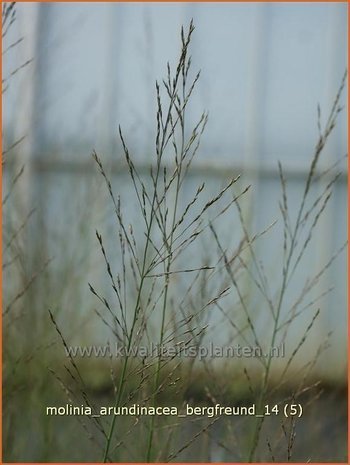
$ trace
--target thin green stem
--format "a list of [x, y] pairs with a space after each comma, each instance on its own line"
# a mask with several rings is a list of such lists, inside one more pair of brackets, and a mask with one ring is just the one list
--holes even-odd
[[[173, 244], [176, 220], [180, 186], [182, 169], [182, 160], [184, 151], [185, 139], [184, 125], [185, 113], [185, 108], [183, 108], [183, 112], [181, 116], [181, 142], [180, 159], [178, 163], [177, 179], [176, 183], [174, 207], [170, 232], [170, 235], [168, 247], [168, 254], [165, 277], [165, 288], [163, 301], [161, 326], [160, 335], [160, 346], [162, 346], [164, 338], [164, 334], [165, 318], [169, 286], [169, 275], [172, 259]], [[146, 461], [150, 463], [151, 459], [152, 447], [154, 431], [154, 417], [151, 417], [150, 428], [146, 457]], [[158, 390], [161, 366], [161, 358], [159, 357], [158, 359], [155, 379], [153, 399], [153, 404], [156, 400], [156, 395]], [[183, 82], [183, 97], [184, 99], [185, 87]]]
[[[285, 268], [284, 267], [283, 277], [280, 294], [275, 315], [270, 347], [272, 348], [275, 344], [277, 332], [283, 301], [287, 286], [289, 269], [295, 248], [297, 235], [299, 228], [302, 215], [304, 209], [307, 192], [303, 196], [299, 210], [291, 242], [288, 256]], [[271, 366], [272, 356], [272, 351], [268, 350], [268, 358], [265, 370], [261, 392], [257, 404], [257, 411], [260, 413], [261, 408], [267, 393], [268, 383]], [[264, 420], [264, 416], [263, 418], [256, 418], [256, 421], [253, 435], [252, 444], [248, 458], [249, 463], [253, 461], [258, 441], [260, 430]]]
[[[128, 356], [132, 343], [134, 330], [136, 325], [144, 282], [147, 274], [146, 267], [148, 248], [151, 242], [150, 238], [154, 217], [154, 206], [156, 199], [156, 191], [155, 189], [152, 200], [150, 222], [149, 221], [146, 237], [146, 242], [143, 255], [143, 259], [141, 277], [138, 293], [133, 315], [133, 320], [128, 339], [128, 346], [118, 387], [118, 394], [115, 406], [116, 408], [120, 406], [120, 402], [124, 391], [126, 372], [129, 358]], [[104, 464], [107, 460], [115, 425], [116, 417], [114, 414], [111, 424], [109, 433], [107, 439], [103, 459]], [[156, 182], [158, 181], [160, 170], [160, 163], [157, 164]]]

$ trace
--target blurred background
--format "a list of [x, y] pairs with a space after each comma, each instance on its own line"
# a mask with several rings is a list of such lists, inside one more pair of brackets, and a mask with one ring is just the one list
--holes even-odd
[[[3, 104], [4, 194], [9, 190], [13, 179], [24, 165], [24, 170], [4, 213], [4, 228], [20, 231], [5, 250], [4, 302], [12, 307], [21, 307], [27, 331], [17, 330], [22, 343], [17, 345], [17, 358], [25, 350], [29, 357], [35, 357], [35, 346], [51, 348], [46, 308], [53, 309], [70, 342], [77, 344], [103, 343], [107, 338], [105, 325], [90, 322], [94, 304], [87, 282], [97, 282], [103, 288], [105, 281], [104, 266], [95, 236], [95, 229], [103, 230], [113, 246], [114, 221], [103, 183], [91, 158], [95, 149], [112, 174], [116, 190], [123, 197], [128, 219], [137, 225], [136, 203], [131, 199], [130, 184], [118, 133], [120, 124], [139, 173], [147, 173], [154, 157], [156, 100], [155, 81], [163, 82], [168, 61], [173, 68], [179, 55], [181, 25], [187, 27], [192, 17], [196, 28], [190, 48], [193, 71], [201, 70], [201, 75], [188, 110], [186, 123], [192, 129], [204, 109], [210, 113], [198, 156], [194, 160], [181, 202], [186, 206], [199, 181], [205, 181], [210, 191], [217, 192], [229, 176], [240, 173], [244, 183], [253, 185], [244, 205], [247, 221], [253, 233], [262, 231], [279, 217], [279, 200], [281, 196], [278, 161], [282, 163], [288, 186], [291, 210], [299, 204], [318, 137], [318, 105], [321, 124], [325, 124], [347, 66], [347, 3], [104, 3], [20, 3], [16, 5], [16, 18], [3, 40]], [[341, 113], [320, 160], [320, 171], [336, 164], [340, 174], [331, 199], [290, 291], [290, 303], [300, 291], [308, 277], [315, 275], [346, 242], [347, 182], [347, 110]], [[347, 281], [346, 254], [344, 250], [321, 277], [314, 296], [334, 287], [322, 300], [317, 329], [308, 336], [299, 365], [330, 336], [330, 345], [317, 366], [317, 373], [324, 379], [344, 384], [347, 376]], [[259, 246], [259, 252], [271, 284], [279, 280], [283, 237], [278, 223]], [[291, 329], [291, 346], [297, 342], [311, 316], [302, 316]], [[228, 225], [221, 232], [230, 244], [238, 242], [241, 232]], [[217, 330], [211, 333], [210, 340], [221, 342], [226, 326], [217, 322]], [[318, 181], [316, 191], [327, 185], [328, 178]], [[259, 298], [252, 297], [252, 303], [259, 307]], [[20, 290], [26, 289], [25, 305]]]

